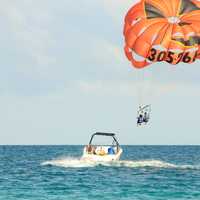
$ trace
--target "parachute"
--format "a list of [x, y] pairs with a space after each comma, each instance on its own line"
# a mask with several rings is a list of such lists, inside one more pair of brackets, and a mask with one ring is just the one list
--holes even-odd
[[173, 65], [180, 63], [186, 63], [190, 64], [194, 62], [198, 59], [200, 59], [200, 0], [140, 0], [140, 2], [133, 6], [126, 15], [125, 20], [124, 31], [125, 45], [124, 49], [126, 56], [135, 68], [142, 69], [149, 66], [151, 64], [157, 62], [166, 62]]
[[143, 0], [129, 10], [125, 18], [124, 34], [125, 40], [125, 53], [127, 57], [132, 63], [134, 67], [139, 68], [145, 67], [154, 62], [160, 62], [164, 61], [174, 65], [182, 62], [187, 63], [191, 63], [200, 58], [200, 0]]

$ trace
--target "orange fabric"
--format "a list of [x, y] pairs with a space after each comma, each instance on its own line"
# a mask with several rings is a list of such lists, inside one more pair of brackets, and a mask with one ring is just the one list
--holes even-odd
[[124, 50], [127, 57], [134, 67], [139, 68], [145, 67], [154, 62], [158, 62], [165, 61], [171, 64], [177, 64], [180, 62], [191, 63], [200, 58], [200, 2], [196, 0], [142, 0], [131, 8], [128, 12], [125, 18], [124, 30], [125, 44]]

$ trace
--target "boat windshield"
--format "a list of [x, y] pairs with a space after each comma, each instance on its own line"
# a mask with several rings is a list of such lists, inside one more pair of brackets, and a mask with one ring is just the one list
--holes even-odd
[[91, 145], [96, 146], [109, 146], [107, 145], [112, 146], [117, 146], [116, 142], [113, 137], [109, 137], [97, 135], [94, 136], [96, 137], [93, 137], [91, 144]]
[[98, 148], [103, 148], [101, 147], [109, 148], [105, 151], [109, 151], [107, 150], [112, 147], [116, 148], [116, 152], [120, 151], [119, 150], [119, 144], [116, 138], [114, 133], [108, 133], [96, 132], [98, 133], [94, 133], [91, 137], [90, 141], [89, 142], [88, 148], [89, 148], [93, 149], [91, 151], [92, 153], [95, 149], [95, 151], [97, 150], [98, 152]]

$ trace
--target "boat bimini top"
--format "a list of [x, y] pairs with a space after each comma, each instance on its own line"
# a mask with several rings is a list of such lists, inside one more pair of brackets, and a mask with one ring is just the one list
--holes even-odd
[[98, 132], [94, 133], [91, 137], [90, 142], [89, 140], [89, 145], [92, 145], [92, 140], [93, 142], [94, 137], [98, 135], [99, 136], [106, 136], [114, 138], [113, 139], [112, 146], [116, 146], [117, 148], [117, 152], [119, 149], [119, 144], [115, 135], [115, 133], [109, 133], [101, 132]]

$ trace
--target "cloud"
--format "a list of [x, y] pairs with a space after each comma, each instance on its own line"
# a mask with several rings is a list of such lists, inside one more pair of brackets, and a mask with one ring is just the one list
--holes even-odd
[[106, 80], [108, 81], [81, 81], [74, 83], [75, 85], [73, 87], [82, 92], [88, 94], [92, 95], [107, 96], [124, 96], [129, 97], [134, 96], [132, 97], [140, 98], [141, 94], [144, 98], [149, 98], [149, 100], [158, 98], [166, 96], [177, 96], [181, 97], [185, 96], [189, 97], [200, 97], [199, 93], [198, 92], [198, 86], [194, 84], [190, 84], [182, 82], [172, 82], [164, 83], [145, 81], [112, 81]]
[[140, 0], [121, 0], [117, 1], [113, 0], [103, 0], [101, 1], [102, 3], [104, 8], [108, 14], [112, 17], [115, 22], [115, 23], [119, 24], [123, 23], [123, 18], [124, 20], [125, 15], [130, 8], [131, 7], [139, 1]]
[[23, 3], [16, 2], [12, 3], [9, 2], [2, 10], [4, 10], [4, 16], [7, 20], [14, 39], [15, 39], [17, 47], [25, 53], [24, 55], [29, 56], [33, 61], [36, 66], [38, 65], [41, 67], [49, 64], [54, 61], [48, 54], [48, 50], [51, 46], [55, 44], [51, 33], [45, 25], [51, 20], [50, 13], [46, 15], [40, 13], [45, 13], [45, 8], [41, 6], [42, 7], [38, 9], [37, 5], [33, 5], [33, 1], [23, 1]]

